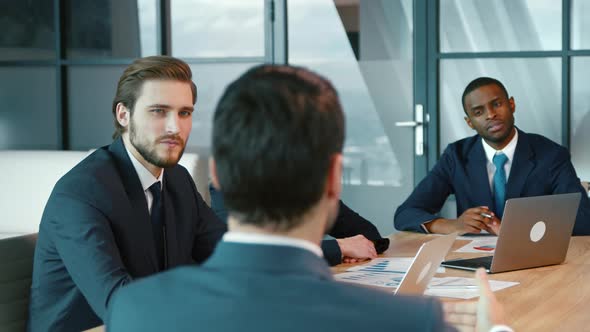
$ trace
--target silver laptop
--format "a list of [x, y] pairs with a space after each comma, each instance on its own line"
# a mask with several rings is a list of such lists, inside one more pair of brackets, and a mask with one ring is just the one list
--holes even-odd
[[447, 267], [470, 270], [474, 270], [482, 266], [490, 273], [495, 273], [551, 265], [560, 264], [565, 260], [581, 197], [581, 193], [570, 193], [544, 196], [517, 198], [507, 200], [494, 255], [470, 259], [463, 259], [446, 261], [441, 264]]
[[420, 248], [394, 294], [411, 294], [422, 295], [426, 289], [430, 281], [435, 274], [438, 268], [451, 248], [458, 234], [453, 232], [452, 234], [444, 235], [423, 244]]

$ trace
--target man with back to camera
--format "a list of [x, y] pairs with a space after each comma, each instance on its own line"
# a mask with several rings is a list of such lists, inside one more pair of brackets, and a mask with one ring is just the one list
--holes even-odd
[[[525, 133], [514, 126], [515, 102], [501, 82], [490, 77], [480, 77], [469, 83], [463, 92], [462, 99], [466, 123], [478, 134], [450, 144], [426, 178], [420, 182], [406, 201], [397, 209], [394, 219], [395, 229], [435, 233], [479, 233], [484, 230], [495, 234], [499, 232], [505, 200], [513, 198], [579, 192], [582, 196], [572, 235], [590, 235], [590, 203], [572, 164], [567, 149], [540, 135]], [[440, 218], [437, 214], [450, 194], [455, 194], [459, 218], [455, 219]]]
[[[487, 283], [485, 272], [479, 271], [478, 275], [482, 288], [479, 306], [474, 302], [451, 302], [445, 305], [445, 315], [439, 301], [433, 298], [400, 296], [360, 286], [335, 282], [318, 244], [332, 225], [338, 212], [341, 189], [342, 151], [344, 136], [344, 116], [335, 90], [327, 80], [307, 70], [295, 67], [263, 65], [249, 70], [226, 88], [214, 115], [213, 140], [212, 181], [224, 196], [229, 213], [229, 229], [209, 260], [199, 267], [184, 267], [135, 282], [115, 293], [106, 324], [109, 331], [192, 331], [197, 327], [204, 331], [396, 331], [446, 331], [454, 327], [487, 331], [495, 324], [504, 323], [501, 309]], [[494, 326], [494, 331], [511, 331], [507, 327]]]
[[210, 255], [226, 228], [204, 202], [187, 170], [177, 164], [182, 155], [192, 127], [192, 115], [196, 98], [196, 90], [189, 65], [171, 57], [155, 56], [135, 60], [124, 72], [119, 81], [112, 108], [116, 130], [113, 143], [97, 150], [82, 161], [58, 181], [48, 201], [41, 221], [35, 253], [29, 312], [28, 331], [79, 331], [101, 325], [113, 294], [133, 280], [181, 265], [202, 262]]

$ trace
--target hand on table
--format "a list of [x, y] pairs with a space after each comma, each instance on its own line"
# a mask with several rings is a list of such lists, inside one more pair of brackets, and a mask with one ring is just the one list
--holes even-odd
[[430, 223], [424, 224], [431, 233], [439, 233], [446, 234], [454, 232], [459, 232], [459, 234], [472, 233], [477, 234], [484, 230], [492, 234], [498, 235], [500, 228], [500, 220], [486, 205], [465, 210], [458, 219], [436, 219]]
[[488, 331], [495, 325], [506, 325], [506, 319], [502, 305], [498, 302], [493, 292], [490, 287], [488, 279], [485, 270], [480, 268], [476, 272], [476, 278], [479, 288], [479, 294], [480, 296], [478, 301], [465, 301], [443, 302], [443, 308], [446, 321], [460, 331], [475, 331], [479, 332]]
[[353, 263], [363, 261], [368, 259], [377, 258], [377, 253], [375, 247], [372, 241], [368, 240], [365, 236], [361, 235], [357, 235], [355, 236], [346, 238], [338, 239], [336, 240], [340, 248], [342, 254], [343, 260], [342, 258], [343, 263]]

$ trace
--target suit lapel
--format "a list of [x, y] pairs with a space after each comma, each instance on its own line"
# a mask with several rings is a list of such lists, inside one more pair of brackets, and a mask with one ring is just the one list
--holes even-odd
[[527, 134], [519, 130], [518, 133], [518, 140], [506, 187], [506, 199], [520, 197], [526, 181], [528, 177], [535, 165], [533, 157], [534, 157], [533, 149], [532, 151]]
[[174, 207], [172, 198], [171, 197], [172, 194], [170, 189], [171, 187], [171, 177], [169, 171], [164, 170], [164, 193], [163, 197], [165, 221], [166, 237], [165, 246], [166, 244], [166, 252], [167, 268], [179, 265], [177, 258], [185, 256], [178, 253], [179, 249], [177, 245], [178, 243], [176, 236], [177, 232], [175, 220], [176, 220]]
[[487, 168], [487, 159], [482, 145], [481, 138], [478, 138], [475, 142], [470, 150], [468, 150], [466, 158], [468, 160], [466, 168], [467, 175], [469, 179], [469, 185], [473, 186], [469, 189], [473, 201], [476, 204], [493, 208], [493, 200], [488, 177]]
[[149, 262], [154, 272], [159, 270], [152, 229], [150, 226], [150, 218], [148, 210], [146, 198], [139, 178], [124, 146], [122, 139], [120, 137], [110, 145], [109, 149], [117, 165], [119, 173], [130, 203], [132, 216], [126, 220], [124, 224], [119, 226], [125, 229], [125, 234], [129, 241], [136, 243], [138, 248], [142, 251], [143, 255]]

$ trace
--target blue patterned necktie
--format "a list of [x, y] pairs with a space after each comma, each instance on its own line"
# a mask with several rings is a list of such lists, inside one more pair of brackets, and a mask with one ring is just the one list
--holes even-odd
[[153, 232], [155, 245], [156, 245], [156, 251], [160, 270], [164, 269], [164, 219], [163, 214], [162, 197], [161, 184], [159, 181], [150, 186], [149, 189], [153, 198], [151, 212], [151, 224]]
[[504, 166], [508, 159], [504, 153], [500, 153], [493, 156], [493, 163], [496, 168], [493, 178], [494, 199], [495, 209], [495, 213], [498, 218], [502, 219], [505, 202], [506, 186], [506, 175], [505, 171]]

